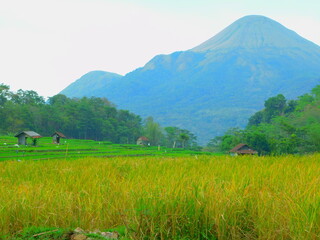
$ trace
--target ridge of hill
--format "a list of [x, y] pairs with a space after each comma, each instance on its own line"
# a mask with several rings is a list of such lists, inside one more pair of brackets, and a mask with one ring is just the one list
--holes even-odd
[[88, 97], [93, 96], [101, 91], [105, 88], [114, 80], [118, 80], [124, 76], [114, 73], [103, 71], [91, 71], [84, 75], [74, 82], [61, 91], [60, 93], [70, 97], [82, 97], [86, 96]]
[[151, 116], [163, 126], [175, 126], [189, 130], [197, 135], [200, 143], [203, 144], [211, 138], [223, 134], [229, 127], [244, 127], [251, 115], [262, 108], [265, 100], [272, 96], [282, 93], [288, 98], [294, 98], [309, 91], [320, 82], [320, 47], [302, 37], [273, 20], [263, 16], [253, 16], [242, 17], [212, 38], [196, 47], [186, 51], [175, 52], [167, 55], [159, 55], [150, 60], [145, 66], [127, 74], [120, 79], [111, 79], [105, 87], [96, 89], [96, 80], [91, 80], [86, 92], [78, 92], [72, 95], [64, 90], [60, 92], [70, 97], [80, 97], [86, 95], [107, 98], [121, 108], [130, 110], [144, 117]]

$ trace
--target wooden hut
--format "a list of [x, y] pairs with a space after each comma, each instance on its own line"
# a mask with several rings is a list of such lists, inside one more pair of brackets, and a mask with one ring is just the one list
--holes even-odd
[[149, 145], [150, 143], [148, 138], [143, 136], [142, 136], [138, 138], [136, 143], [138, 144], [136, 145], [146, 146], [144, 145]]
[[36, 145], [37, 139], [41, 138], [42, 136], [37, 133], [33, 131], [23, 131], [19, 133], [14, 136], [18, 138], [18, 144], [21, 145], [27, 145], [27, 138], [31, 138], [33, 141], [33, 145]]
[[240, 143], [242, 144], [239, 144], [229, 151], [232, 155], [253, 155], [259, 153], [251, 148], [246, 144]]
[[59, 132], [55, 131], [57, 132], [54, 132], [51, 136], [53, 139], [53, 143], [56, 144], [60, 144], [60, 139], [63, 138], [65, 139], [66, 137], [63, 133]]

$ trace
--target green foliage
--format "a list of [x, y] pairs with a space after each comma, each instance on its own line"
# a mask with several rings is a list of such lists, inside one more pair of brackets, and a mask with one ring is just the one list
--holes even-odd
[[43, 98], [33, 91], [28, 91], [18, 90], [17, 93], [10, 92], [8, 86], [0, 84], [0, 119], [2, 123], [0, 126], [0, 133], [6, 134], [18, 132], [22, 130], [33, 130], [45, 136], [49, 136], [56, 130], [64, 133], [67, 137], [72, 138], [91, 139], [103, 141], [111, 141], [117, 143], [135, 143], [136, 139], [141, 135], [142, 127], [140, 117], [128, 111], [118, 110], [107, 99], [91, 97], [91, 98], [84, 97], [80, 99], [75, 98], [71, 99], [61, 94], [59, 94], [48, 99], [47, 105]]
[[154, 121], [152, 117], [148, 117], [145, 121], [144, 128], [144, 134], [149, 140], [151, 145], [154, 146], [159, 145], [163, 136], [162, 130], [159, 124], [155, 122]]
[[4, 236], [3, 239], [22, 240], [51, 240], [56, 239], [63, 240], [67, 240], [68, 232], [70, 232], [70, 231], [63, 229], [58, 228], [42, 227], [37, 227], [33, 226], [33, 227], [26, 228], [21, 231], [22, 232], [12, 236]]
[[162, 145], [170, 147], [180, 147], [197, 149], [196, 137], [188, 130], [171, 127], [167, 128], [172, 130], [164, 131], [158, 123], [154, 121], [152, 117], [147, 118], [142, 125], [142, 118], [126, 110], [119, 110], [106, 98], [89, 97], [77, 98], [69, 98], [64, 95], [60, 94], [50, 97], [46, 104], [43, 98], [33, 91], [28, 91], [18, 90], [17, 93], [10, 92], [10, 87], [0, 83], [0, 120], [2, 124], [0, 126], [0, 134], [4, 134], [15, 133], [24, 130], [32, 130], [37, 132], [44, 136], [49, 136], [55, 131], [63, 132], [68, 138], [87, 139], [91, 139], [101, 141], [110, 141], [114, 143], [130, 144], [134, 144], [140, 136], [145, 135], [153, 146]]
[[165, 138], [163, 139], [164, 143], [165, 146], [175, 148], [184, 148], [196, 150], [201, 150], [201, 146], [200, 148], [197, 143], [197, 138], [194, 134], [189, 131], [185, 129], [181, 129], [177, 127], [166, 127], [165, 129], [164, 127], [165, 134]]
[[245, 141], [243, 142], [245, 142], [255, 150], [259, 152], [261, 154], [266, 154], [270, 152], [270, 147], [266, 134], [263, 132], [259, 131], [259, 129], [253, 129], [251, 130], [246, 132]]
[[272, 97], [265, 101], [265, 109], [254, 114], [249, 120], [248, 127], [244, 130], [238, 130], [232, 129], [221, 137], [217, 137], [209, 142], [208, 147], [212, 151], [220, 151], [225, 152], [231, 149], [237, 144], [241, 142], [247, 144], [261, 154], [290, 154], [316, 152], [320, 150], [320, 85], [314, 88], [310, 94], [305, 94], [299, 97], [298, 100], [291, 100], [287, 101], [282, 94]]
[[266, 112], [265, 121], [268, 122], [275, 116], [282, 115], [283, 115], [286, 105], [286, 101], [285, 97], [281, 94], [278, 94], [276, 97], [272, 97], [265, 101], [265, 105], [264, 103], [265, 109], [265, 114]]
[[190, 138], [189, 135], [188, 135], [185, 133], [180, 133], [179, 137], [179, 141], [180, 140], [182, 144], [182, 148], [186, 147], [185, 146], [185, 144], [189, 139]]
[[287, 101], [283, 95], [281, 94], [276, 95], [278, 96], [272, 97], [266, 100], [264, 105], [265, 107], [266, 108], [261, 111], [259, 111], [249, 118], [248, 126], [256, 126], [260, 124], [261, 123], [270, 123], [272, 119], [278, 116], [282, 116], [286, 113], [291, 113], [289, 112], [295, 111], [294, 110], [296, 106], [296, 101], [292, 100], [287, 103]]
[[34, 91], [30, 90], [23, 91], [25, 90], [20, 89], [16, 92], [18, 93], [11, 93], [11, 95], [10, 97], [12, 102], [17, 103], [15, 104], [33, 105], [38, 105], [43, 104], [45, 103], [44, 98], [38, 95], [39, 94]]
[[320, 85], [317, 86], [311, 90], [311, 92], [314, 97], [315, 101], [319, 101], [320, 99]]
[[0, 84], [0, 106], [4, 105], [4, 104], [7, 100], [9, 93], [9, 88], [10, 90], [9, 86], [2, 84]]
[[170, 147], [175, 148], [176, 144], [178, 140], [178, 136], [180, 131], [180, 129], [176, 127], [168, 127], [164, 128], [164, 129], [166, 136], [165, 140], [166, 146]]

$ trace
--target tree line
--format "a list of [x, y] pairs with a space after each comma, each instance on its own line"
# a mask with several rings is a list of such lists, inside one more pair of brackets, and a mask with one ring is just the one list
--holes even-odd
[[314, 88], [310, 92], [299, 97], [295, 100], [288, 100], [281, 94], [270, 98], [265, 101], [264, 109], [251, 116], [245, 129], [233, 128], [228, 130], [225, 135], [216, 137], [210, 140], [207, 146], [210, 151], [227, 152], [239, 143], [246, 143], [261, 154], [287, 154], [308, 153], [315, 152], [320, 150], [320, 84]]
[[201, 148], [197, 143], [197, 137], [191, 132], [187, 130], [176, 127], [169, 126], [169, 127], [162, 128], [159, 124], [154, 121], [152, 117], [148, 117], [144, 122], [144, 131], [145, 136], [149, 139], [151, 145], [159, 145], [166, 146], [170, 148], [184, 148], [196, 150], [201, 150]]
[[44, 136], [49, 136], [56, 131], [60, 131], [70, 138], [83, 139], [90, 139], [102, 141], [110, 141], [114, 143], [119, 143], [134, 144], [140, 136], [146, 136], [150, 141], [151, 145], [165, 145], [169, 147], [180, 147], [189, 148], [197, 146], [196, 140], [196, 136], [187, 130], [182, 129], [175, 127], [169, 127], [163, 128], [150, 117], [144, 120], [140, 116], [125, 110], [120, 110], [106, 98], [89, 97], [75, 98], [70, 98], [61, 94], [49, 97], [47, 101], [35, 91], [29, 90], [19, 90], [15, 92], [10, 91], [10, 87], [4, 84], [0, 84], [0, 134], [5, 135], [11, 135], [24, 130], [30, 130], [35, 131]]

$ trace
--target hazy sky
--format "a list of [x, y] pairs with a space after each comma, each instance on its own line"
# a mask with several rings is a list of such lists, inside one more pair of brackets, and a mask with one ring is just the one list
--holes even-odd
[[154, 56], [192, 48], [208, 39], [239, 18], [248, 15], [262, 15], [272, 18], [302, 36], [320, 45], [320, 0], [168, 0], [0, 0], [0, 82], [11, 86], [11, 90], [23, 89], [36, 91], [43, 96], [52, 96], [86, 73], [93, 70], [102, 70], [124, 74], [144, 65]]

